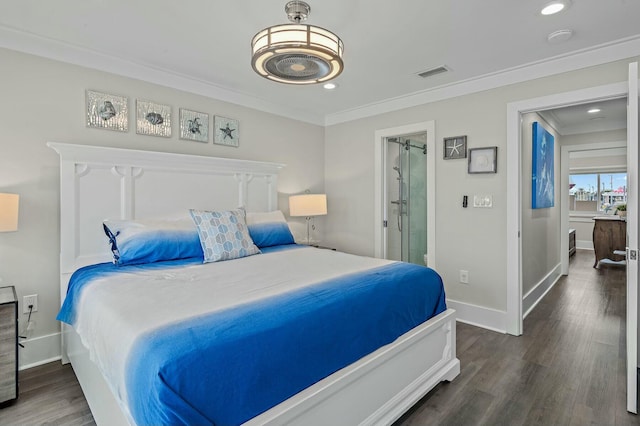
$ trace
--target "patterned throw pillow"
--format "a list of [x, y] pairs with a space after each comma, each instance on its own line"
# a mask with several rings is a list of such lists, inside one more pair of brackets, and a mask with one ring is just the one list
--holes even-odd
[[249, 234], [245, 219], [245, 213], [243, 209], [227, 211], [204, 211], [191, 209], [190, 213], [197, 227], [201, 245], [204, 253], [204, 263], [221, 261], [244, 257], [260, 253], [260, 251], [253, 242]]

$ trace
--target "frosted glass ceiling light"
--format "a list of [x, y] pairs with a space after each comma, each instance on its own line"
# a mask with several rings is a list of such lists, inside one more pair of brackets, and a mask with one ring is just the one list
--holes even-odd
[[285, 5], [285, 10], [289, 19], [294, 24], [286, 24], [269, 27], [257, 33], [253, 38], [251, 43], [252, 53], [252, 67], [261, 76], [277, 82], [293, 84], [311, 84], [325, 82], [338, 76], [343, 70], [344, 66], [342, 58], [344, 49], [343, 41], [335, 34], [325, 29], [309, 25], [300, 25], [302, 21], [306, 20], [310, 12], [310, 7], [307, 3], [300, 1], [290, 1]]
[[567, 0], [563, 1], [553, 1], [546, 4], [541, 10], [541, 14], [544, 15], [552, 15], [558, 13], [568, 7], [569, 4]]

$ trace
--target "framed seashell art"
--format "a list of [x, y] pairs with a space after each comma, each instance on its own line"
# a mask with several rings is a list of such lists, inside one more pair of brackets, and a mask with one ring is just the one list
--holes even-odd
[[237, 147], [239, 146], [239, 124], [238, 120], [219, 116], [214, 116], [214, 143], [222, 145]]
[[191, 140], [206, 143], [208, 143], [209, 137], [209, 114], [194, 111], [182, 108], [179, 111], [180, 130], [179, 137], [182, 139]]
[[166, 137], [170, 138], [172, 133], [171, 118], [171, 106], [137, 99], [136, 102], [136, 134]]
[[96, 91], [86, 90], [86, 123], [87, 127], [98, 128], [124, 132], [128, 132], [128, 98], [126, 97], [108, 94]]

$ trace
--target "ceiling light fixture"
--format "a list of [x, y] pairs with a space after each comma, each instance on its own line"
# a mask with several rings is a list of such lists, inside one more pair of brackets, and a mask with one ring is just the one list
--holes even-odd
[[342, 58], [344, 49], [343, 41], [335, 34], [325, 29], [309, 25], [299, 24], [306, 20], [310, 12], [310, 7], [307, 3], [300, 1], [290, 1], [285, 6], [285, 11], [292, 24], [275, 25], [258, 32], [253, 38], [251, 43], [252, 53], [252, 67], [261, 76], [280, 83], [297, 84], [311, 84], [325, 82], [338, 76], [343, 70], [344, 66]]
[[551, 33], [547, 36], [547, 38], [548, 42], [552, 44], [556, 44], [564, 42], [570, 39], [573, 35], [573, 31], [569, 29], [561, 29], [563, 30], [558, 30]]
[[562, 1], [558, 0], [556, 1], [552, 1], [546, 4], [541, 10], [541, 14], [546, 16], [556, 14], [569, 7], [569, 0]]
[[590, 114], [594, 114], [599, 112], [602, 110], [599, 108], [592, 108], [587, 111]]

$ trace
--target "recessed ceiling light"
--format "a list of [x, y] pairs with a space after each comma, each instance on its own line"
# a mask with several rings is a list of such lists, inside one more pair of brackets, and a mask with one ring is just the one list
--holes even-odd
[[332, 90], [338, 87], [338, 85], [334, 83], [327, 83], [323, 85], [324, 89], [331, 90]]
[[587, 111], [590, 114], [594, 114], [599, 112], [602, 110], [599, 108], [592, 108]]
[[541, 14], [546, 16], [555, 14], [569, 7], [569, 0], [560, 1], [562, 0], [555, 0], [557, 1], [552, 1], [546, 4], [541, 10]]

